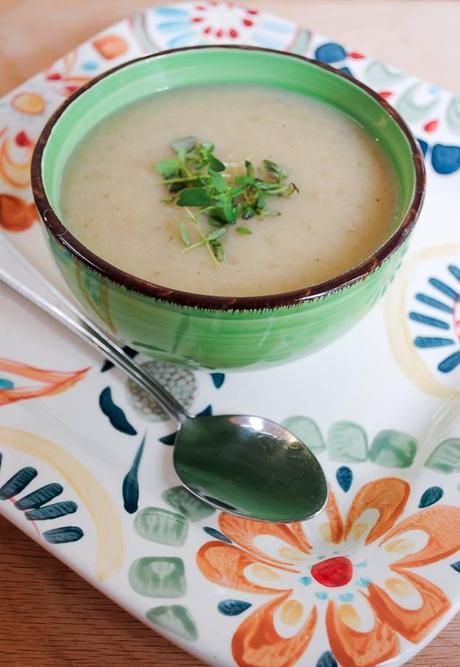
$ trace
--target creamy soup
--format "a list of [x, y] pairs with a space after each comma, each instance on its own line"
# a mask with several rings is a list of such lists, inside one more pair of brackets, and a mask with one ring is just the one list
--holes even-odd
[[[130, 274], [167, 287], [203, 294], [240, 296], [273, 294], [319, 283], [350, 269], [371, 255], [391, 235], [397, 220], [398, 196], [395, 175], [378, 142], [349, 118], [326, 105], [297, 94], [268, 88], [227, 85], [203, 88], [191, 88], [162, 93], [129, 106], [103, 121], [84, 138], [71, 157], [64, 173], [61, 194], [61, 212], [64, 223], [81, 242], [97, 255]], [[164, 203], [167, 193], [152, 165], [172, 155], [169, 145], [176, 138], [194, 134], [200, 141], [209, 140], [215, 144], [215, 155], [225, 162], [240, 162], [248, 157], [257, 165], [267, 158], [283, 165], [300, 191], [287, 198], [270, 197], [270, 206], [279, 211], [280, 216], [243, 221], [253, 234], [241, 235], [229, 227], [225, 236], [226, 260], [216, 267], [204, 246], [185, 253], [178, 222], [185, 212], [176, 205]]]

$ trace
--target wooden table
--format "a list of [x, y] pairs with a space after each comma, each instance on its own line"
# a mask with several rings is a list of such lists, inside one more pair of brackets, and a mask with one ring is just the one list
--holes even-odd
[[[37, 667], [149, 665], [198, 667], [201, 663], [178, 649], [120, 609], [0, 517], [0, 664], [12, 667]], [[441, 0], [283, 0], [252, 0], [251, 5], [284, 15], [382, 60], [400, 67], [460, 94], [460, 51], [458, 47], [460, 31], [460, 2]], [[155, 4], [155, 0], [0, 0], [0, 95], [46, 66], [65, 52], [112, 22], [144, 7]], [[419, 656], [409, 663], [413, 667], [459, 667], [460, 618], [456, 618]]]

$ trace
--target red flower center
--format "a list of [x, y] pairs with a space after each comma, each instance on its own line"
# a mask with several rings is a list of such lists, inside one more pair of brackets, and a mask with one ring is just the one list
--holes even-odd
[[348, 558], [341, 556], [336, 556], [316, 563], [311, 569], [311, 573], [314, 579], [326, 587], [340, 587], [349, 583], [352, 577], [353, 571], [353, 566], [351, 562]]

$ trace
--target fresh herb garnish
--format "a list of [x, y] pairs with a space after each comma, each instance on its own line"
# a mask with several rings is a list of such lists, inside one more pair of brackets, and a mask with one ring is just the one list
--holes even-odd
[[[166, 187], [170, 195], [166, 202], [185, 208], [188, 217], [179, 220], [179, 234], [185, 246], [184, 253], [201, 246], [206, 247], [213, 261], [218, 265], [225, 260], [225, 252], [222, 240], [229, 226], [234, 226], [239, 219], [248, 220], [255, 218], [261, 219], [281, 215], [278, 211], [267, 206], [267, 197], [289, 197], [299, 190], [295, 184], [287, 182], [288, 172], [284, 167], [270, 160], [263, 160], [262, 167], [257, 170], [253, 163], [248, 159], [240, 164], [225, 164], [214, 155], [214, 144], [210, 142], [199, 143], [195, 137], [188, 136], [173, 141], [169, 146], [177, 156], [159, 161], [153, 168], [163, 177], [162, 182]], [[241, 235], [250, 235], [253, 231], [245, 226], [238, 225], [234, 230]], [[206, 233], [200, 224], [205, 221], [212, 228]], [[197, 215], [191, 212], [190, 208], [198, 209]]]

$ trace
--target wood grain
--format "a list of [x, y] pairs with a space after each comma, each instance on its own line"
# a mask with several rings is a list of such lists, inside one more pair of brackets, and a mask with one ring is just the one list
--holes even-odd
[[[0, 664], [12, 667], [60, 667], [65, 666], [92, 667], [132, 665], [198, 667], [203, 664], [189, 656], [131, 617], [0, 517]], [[460, 30], [460, 3], [454, 0], [296, 0], [252, 0], [251, 6], [282, 14], [347, 44], [460, 94], [460, 50], [457, 43]], [[0, 0], [0, 95], [52, 63], [55, 59], [99, 30], [137, 10], [155, 4], [155, 0]], [[456, 618], [418, 657], [408, 663], [411, 667], [459, 667], [460, 618]]]

